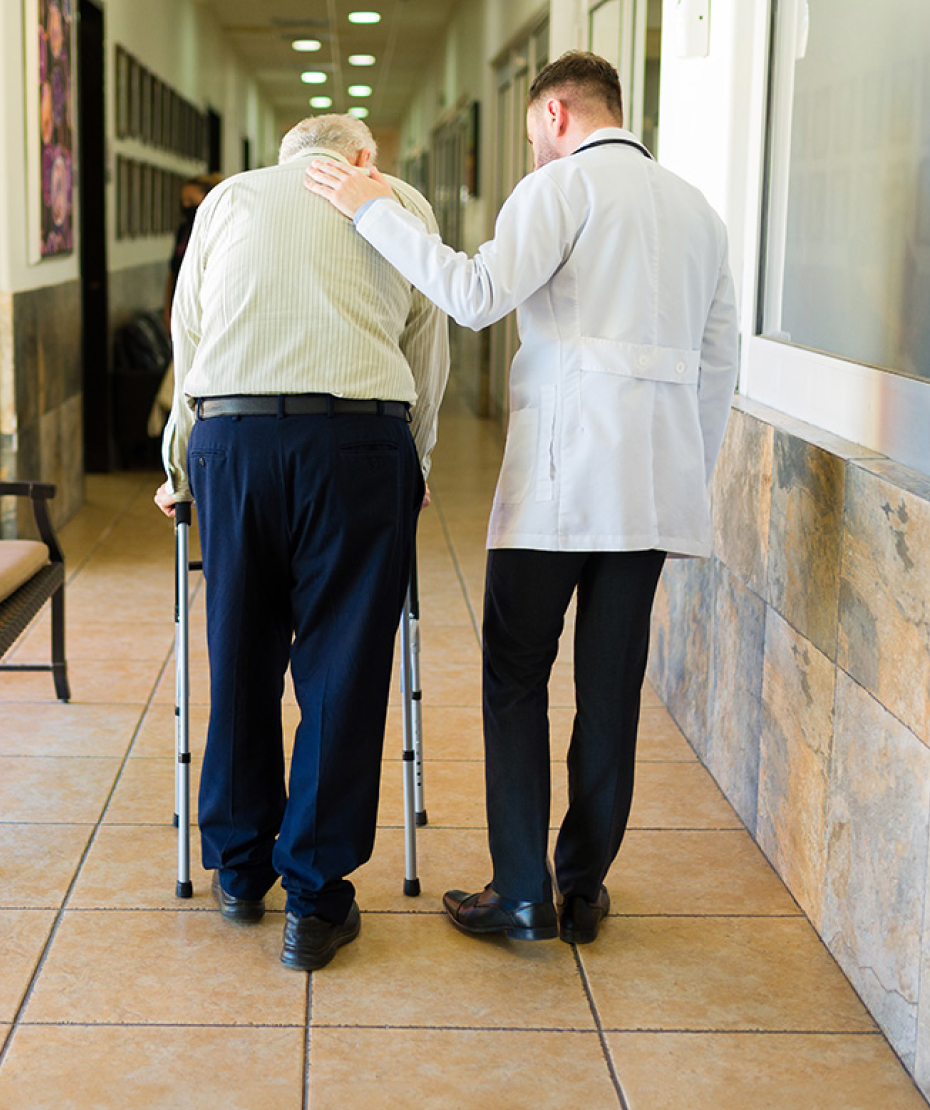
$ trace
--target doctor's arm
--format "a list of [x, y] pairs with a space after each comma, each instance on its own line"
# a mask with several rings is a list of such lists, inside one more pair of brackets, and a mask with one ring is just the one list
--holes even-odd
[[342, 213], [357, 215], [358, 232], [410, 282], [461, 325], [477, 331], [503, 318], [546, 283], [570, 253], [577, 229], [567, 202], [549, 174], [532, 173], [518, 184], [498, 215], [494, 238], [481, 246], [473, 258], [444, 245], [437, 234], [430, 234], [419, 220], [386, 195], [374, 173], [371, 181], [357, 168], [327, 161], [311, 164], [308, 170], [307, 188], [331, 201]]

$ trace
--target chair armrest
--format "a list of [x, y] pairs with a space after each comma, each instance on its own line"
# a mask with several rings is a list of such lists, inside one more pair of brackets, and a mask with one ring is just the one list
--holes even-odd
[[16, 482], [0, 481], [0, 496], [27, 496], [34, 500], [45, 500], [53, 498], [57, 491], [54, 484], [49, 483], [29, 481], [25, 482]]
[[8, 496], [29, 497], [32, 502], [34, 515], [41, 539], [48, 546], [51, 562], [64, 563], [64, 556], [48, 513], [47, 502], [56, 495], [57, 490], [54, 484], [34, 481], [18, 482], [0, 481], [0, 496]]

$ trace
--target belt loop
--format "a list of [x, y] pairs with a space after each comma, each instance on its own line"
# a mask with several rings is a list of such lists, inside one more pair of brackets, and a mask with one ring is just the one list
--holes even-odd
[[405, 406], [405, 418], [408, 425], [412, 423], [412, 419], [413, 419], [411, 406], [407, 403]]
[[385, 409], [384, 401], [380, 399], [376, 400], [377, 409], [377, 413], [380, 417], [384, 415]]
[[195, 415], [198, 420], [203, 420], [203, 398], [197, 398], [195, 404]]
[[334, 415], [334, 397], [330, 394], [325, 394], [326, 412], [328, 418], [332, 418]]
[[277, 419], [282, 419], [286, 416], [285, 405], [285, 395], [279, 394], [277, 398]]

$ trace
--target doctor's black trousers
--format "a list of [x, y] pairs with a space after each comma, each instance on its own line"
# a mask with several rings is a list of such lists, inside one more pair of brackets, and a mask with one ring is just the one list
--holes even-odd
[[548, 901], [553, 893], [547, 864], [550, 817], [550, 767], [548, 686], [568, 605], [577, 590], [574, 647], [575, 714], [568, 758], [569, 806], [559, 831], [554, 858], [556, 879], [562, 896], [580, 895], [593, 902], [625, 833], [633, 792], [636, 737], [648, 649], [651, 608], [666, 554], [659, 551], [605, 552], [554, 552], [520, 549], [495, 549], [488, 551], [483, 632], [483, 704], [488, 822], [494, 890], [503, 897], [534, 902]]

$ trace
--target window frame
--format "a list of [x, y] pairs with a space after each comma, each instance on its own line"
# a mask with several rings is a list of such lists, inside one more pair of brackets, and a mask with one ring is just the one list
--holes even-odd
[[759, 201], [749, 216], [755, 225], [746, 229], [743, 271], [745, 276], [741, 323], [742, 344], [739, 394], [930, 475], [930, 382], [889, 369], [808, 348], [762, 333], [763, 310], [770, 251], [784, 251], [784, 241], [773, 243], [770, 206], [787, 187], [787, 173], [773, 162], [778, 153], [771, 154], [780, 95], [777, 44], [785, 48], [785, 34], [778, 22], [780, 0], [761, 0], [767, 18], [759, 20], [765, 32], [759, 36], [763, 78], [752, 91], [755, 112], [747, 146], [748, 188]]

